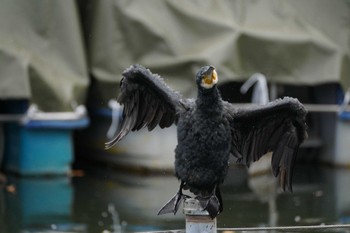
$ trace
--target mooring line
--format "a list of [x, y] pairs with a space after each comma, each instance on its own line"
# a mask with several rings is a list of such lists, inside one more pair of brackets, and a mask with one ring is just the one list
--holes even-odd
[[218, 231], [271, 231], [275, 230], [284, 231], [292, 231], [290, 230], [296, 231], [311, 230], [315, 230], [338, 229], [342, 229], [346, 228], [350, 229], [350, 224], [335, 224], [327, 225], [321, 224], [323, 225], [319, 225], [299, 226], [286, 226], [266, 227], [250, 227], [230, 228], [218, 228]]
[[[298, 226], [285, 226], [265, 227], [243, 227], [223, 228], [217, 228], [218, 232], [226, 232], [247, 231], [275, 231], [273, 230], [280, 231], [300, 231], [315, 230], [319, 230], [340, 229], [349, 229], [350, 231], [350, 224], [333, 224], [327, 225], [321, 224], [323, 225], [318, 225]], [[138, 232], [141, 233], [183, 233], [186, 231], [184, 230], [164, 230], [162, 231], [150, 231]]]

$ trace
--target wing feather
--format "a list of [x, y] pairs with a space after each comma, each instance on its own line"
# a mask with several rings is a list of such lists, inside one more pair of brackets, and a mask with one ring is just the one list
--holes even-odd
[[159, 125], [161, 128], [165, 128], [170, 126], [175, 120], [175, 115], [172, 114], [168, 112], [164, 112], [164, 116], [163, 117], [159, 123]]
[[150, 131], [154, 129], [159, 123], [161, 119], [162, 118], [164, 113], [163, 109], [161, 105], [157, 105], [157, 111], [156, 111], [157, 113], [150, 123], [148, 125], [148, 130]]
[[123, 111], [122, 118], [118, 132], [114, 139], [106, 143], [106, 148], [110, 148], [124, 137], [131, 131], [139, 130], [145, 127], [152, 131], [158, 124], [162, 128], [169, 127], [176, 121], [177, 113], [181, 109], [186, 108], [186, 101], [181, 101], [182, 97], [165, 84], [164, 80], [158, 75], [151, 73], [151, 71], [140, 65], [134, 65], [124, 71], [122, 75], [123, 76], [120, 87], [120, 92], [117, 101], [124, 106]]
[[232, 137], [231, 154], [236, 157], [238, 162], [246, 164], [248, 166], [253, 162], [259, 159], [268, 152], [273, 151], [271, 163], [273, 173], [276, 177], [279, 176], [282, 189], [292, 190], [292, 176], [294, 164], [299, 146], [304, 140], [307, 137], [305, 119], [307, 113], [303, 105], [296, 99], [287, 97], [274, 101], [265, 106], [261, 106], [250, 109], [234, 110], [229, 103], [225, 103], [226, 114], [230, 124]]
[[141, 107], [144, 106], [146, 103], [147, 105], [146, 97], [145, 99], [144, 95], [141, 95], [139, 101], [139, 112], [137, 120], [137, 123], [133, 129], [134, 130], [139, 130], [143, 128], [145, 123], [145, 119], [147, 114], [147, 108]]

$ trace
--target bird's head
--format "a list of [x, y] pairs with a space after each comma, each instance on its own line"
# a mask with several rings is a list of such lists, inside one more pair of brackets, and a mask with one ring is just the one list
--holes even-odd
[[217, 84], [218, 80], [217, 72], [213, 66], [205, 66], [201, 68], [200, 69], [196, 75], [196, 82], [199, 88], [204, 89], [210, 89], [214, 87]]

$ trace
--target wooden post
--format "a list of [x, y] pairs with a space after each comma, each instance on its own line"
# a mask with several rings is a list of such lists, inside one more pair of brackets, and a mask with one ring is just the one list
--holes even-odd
[[217, 231], [216, 218], [212, 219], [207, 211], [202, 208], [198, 200], [193, 198], [189, 198], [184, 201], [184, 213], [186, 216], [186, 233], [216, 233]]

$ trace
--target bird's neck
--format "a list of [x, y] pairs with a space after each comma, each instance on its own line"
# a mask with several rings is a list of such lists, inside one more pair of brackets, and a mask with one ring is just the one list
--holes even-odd
[[198, 96], [196, 101], [197, 109], [201, 111], [208, 112], [216, 113], [221, 112], [222, 108], [222, 101], [221, 96], [219, 90], [215, 87], [214, 87], [210, 89], [199, 89], [198, 92]]

